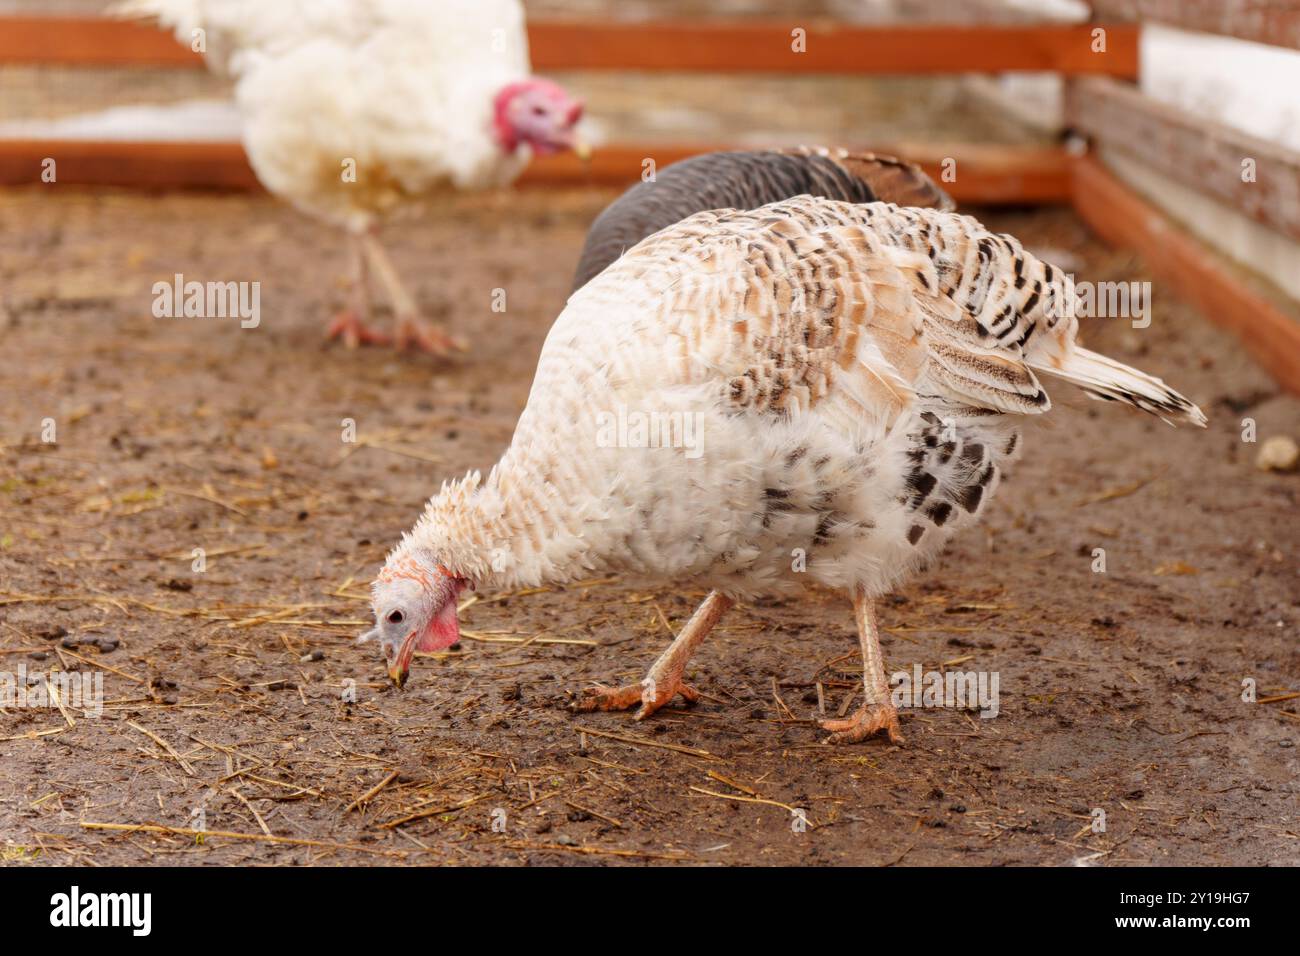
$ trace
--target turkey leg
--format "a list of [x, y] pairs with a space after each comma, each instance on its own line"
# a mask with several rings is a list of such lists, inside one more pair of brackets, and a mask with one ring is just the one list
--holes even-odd
[[453, 338], [438, 326], [424, 321], [419, 316], [415, 302], [401, 281], [394, 266], [373, 232], [366, 232], [363, 240], [369, 259], [386, 291], [396, 318], [396, 344], [399, 349], [414, 347], [444, 358], [453, 351], [465, 351], [465, 344]]
[[342, 338], [347, 348], [355, 348], [363, 344], [389, 344], [390, 340], [388, 336], [369, 327], [367, 323], [371, 316], [371, 307], [368, 284], [369, 272], [366, 253], [361, 234], [349, 229], [348, 234], [349, 273], [348, 282], [348, 306], [333, 319], [326, 332], [326, 339]]
[[879, 629], [872, 601], [860, 587], [854, 587], [853, 601], [863, 660], [864, 704], [849, 719], [820, 721], [821, 728], [832, 732], [826, 743], [848, 743], [861, 741], [881, 730], [886, 730], [891, 743], [898, 744], [903, 743], [896, 709], [891, 700], [878, 638]]
[[634, 718], [641, 720], [653, 714], [679, 693], [688, 701], [696, 701], [699, 692], [681, 680], [685, 668], [696, 648], [715, 626], [725, 611], [734, 604], [734, 600], [713, 590], [700, 605], [675, 639], [656, 661], [640, 683], [613, 688], [598, 686], [588, 689], [573, 706], [577, 712], [619, 710], [641, 705]]

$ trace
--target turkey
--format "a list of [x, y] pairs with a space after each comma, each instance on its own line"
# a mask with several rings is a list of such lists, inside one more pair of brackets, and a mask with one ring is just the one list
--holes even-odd
[[349, 305], [329, 326], [328, 337], [340, 337], [349, 345], [390, 342], [390, 337], [369, 327], [369, 276], [373, 269], [395, 313], [395, 343], [443, 355], [460, 346], [441, 329], [424, 321], [375, 235], [380, 221], [429, 193], [446, 188], [475, 190], [507, 185], [523, 170], [530, 156], [582, 148], [575, 131], [584, 107], [553, 82], [530, 76], [523, 10], [516, 0], [127, 0], [114, 9], [119, 16], [156, 18], [188, 46], [203, 50], [210, 67], [233, 78], [248, 159], [265, 188], [308, 214], [346, 230], [350, 246]]
[[752, 209], [701, 212], [640, 242], [572, 296], [545, 341], [533, 386], [510, 446], [485, 479], [477, 471], [444, 486], [389, 556], [371, 589], [376, 627], [392, 681], [403, 684], [414, 652], [443, 649], [458, 639], [457, 595], [468, 586], [527, 587], [616, 572], [641, 585], [697, 585], [711, 592], [640, 684], [589, 689], [574, 705], [580, 710], [638, 709], [645, 718], [680, 693], [689, 700], [697, 693], [681, 679], [691, 654], [727, 609], [740, 598], [798, 593], [808, 581], [846, 592], [853, 604], [864, 666], [865, 702], [849, 719], [824, 721], [832, 742], [859, 741], [881, 730], [902, 739], [883, 670], [873, 602], [938, 554], [951, 536], [979, 521], [1020, 444], [1017, 421], [1051, 408], [1038, 374], [1064, 379], [1096, 398], [1126, 403], [1169, 421], [1205, 425], [1201, 410], [1161, 381], [1076, 344], [1073, 286], [1068, 274], [1026, 252], [1014, 237], [990, 233], [975, 219], [940, 210], [800, 197]]
[[654, 177], [629, 189], [598, 216], [587, 235], [573, 285], [575, 291], [644, 238], [697, 212], [723, 208], [748, 209], [804, 194], [858, 203], [880, 200], [904, 205], [953, 209], [953, 202], [919, 167], [891, 157], [837, 149], [801, 147], [797, 149], [707, 153], [667, 166]]

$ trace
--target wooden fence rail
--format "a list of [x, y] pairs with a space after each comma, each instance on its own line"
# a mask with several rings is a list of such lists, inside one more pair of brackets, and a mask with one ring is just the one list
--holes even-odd
[[1152, 272], [1172, 282], [1180, 296], [1196, 305], [1210, 321], [1226, 328], [1238, 337], [1262, 367], [1291, 392], [1300, 394], [1300, 324], [1293, 308], [1287, 310], [1243, 279], [1241, 270], [1228, 264], [1108, 171], [1099, 161], [1091, 157], [1078, 160], [1073, 171], [1074, 207], [1081, 217], [1105, 242], [1138, 252]]
[[[206, 143], [18, 140], [0, 140], [0, 186], [40, 183], [46, 158], [55, 160], [58, 183], [63, 185], [114, 186], [155, 189], [202, 188], [225, 190], [254, 190], [261, 189], [240, 144], [231, 142]], [[1026, 148], [955, 144], [943, 148], [896, 145], [878, 147], [877, 152], [901, 154], [919, 163], [938, 181], [942, 181], [945, 158], [955, 160], [956, 180], [942, 184], [957, 201], [970, 204], [1066, 203], [1070, 195], [1068, 156], [1056, 147]], [[691, 155], [729, 147], [721, 145], [625, 145], [599, 147], [586, 165], [570, 155], [535, 159], [521, 179], [522, 184], [627, 186], [641, 177], [643, 160], [652, 157], [659, 168]]]
[[[644, 23], [536, 21], [527, 25], [532, 61], [536, 70], [620, 70], [756, 72], [799, 74], [950, 74], [966, 72], [1053, 71], [1067, 75], [1098, 74], [1134, 78], [1138, 68], [1138, 27], [1132, 24], [1105, 25], [1105, 51], [1094, 51], [1094, 25], [1059, 24], [990, 26], [946, 25], [860, 27], [826, 23], [689, 21]], [[0, 16], [0, 63], [78, 66], [200, 68], [201, 57], [151, 25], [100, 18]], [[802, 30], [803, 52], [795, 52], [795, 30]]]
[[1300, 4], [1292, 0], [1092, 0], [1094, 15], [1119, 20], [1150, 20], [1193, 31], [1215, 33], [1270, 45], [1300, 48]]
[[1131, 156], [1166, 176], [1231, 205], [1236, 210], [1292, 238], [1300, 240], [1300, 153], [1249, 135], [1217, 121], [1195, 115], [1147, 97], [1131, 85], [1104, 78], [1087, 78], [1070, 85], [1066, 109], [1070, 123], [1104, 146]]

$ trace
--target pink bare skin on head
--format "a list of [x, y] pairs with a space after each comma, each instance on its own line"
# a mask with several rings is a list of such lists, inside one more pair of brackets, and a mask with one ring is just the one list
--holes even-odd
[[360, 637], [363, 642], [378, 637], [383, 650], [389, 677], [400, 688], [405, 684], [412, 659], [417, 651], [427, 653], [445, 650], [459, 641], [460, 636], [457, 609], [457, 597], [471, 582], [454, 575], [429, 555], [422, 552], [414, 552], [390, 559], [372, 586], [372, 601], [376, 622], [375, 628]]
[[549, 155], [570, 150], [584, 152], [585, 148], [576, 132], [576, 126], [583, 114], [584, 105], [555, 83], [537, 76], [505, 86], [495, 97], [493, 125], [497, 140], [504, 152], [512, 153], [521, 145], [529, 145], [537, 155]]

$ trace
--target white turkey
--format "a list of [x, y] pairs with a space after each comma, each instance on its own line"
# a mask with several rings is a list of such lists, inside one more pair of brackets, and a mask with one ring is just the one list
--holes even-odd
[[639, 707], [643, 718], [678, 694], [696, 695], [681, 677], [693, 650], [736, 599], [797, 592], [809, 581], [846, 592], [854, 605], [864, 664], [865, 703], [851, 718], [823, 723], [835, 742], [862, 740], [880, 730], [901, 739], [879, 652], [873, 601], [939, 553], [949, 537], [979, 520], [1019, 442], [1017, 420], [1051, 408], [1037, 373], [1063, 378], [1097, 398], [1127, 403], [1168, 420], [1204, 425], [1201, 410], [1161, 381], [1077, 345], [1072, 286], [1064, 272], [1026, 252], [1016, 238], [992, 234], [974, 219], [939, 210], [841, 202], [805, 196], [751, 210], [699, 213], [644, 240], [573, 295], [547, 337], [530, 395], [510, 446], [486, 478], [475, 472], [444, 486], [390, 556], [372, 588], [373, 608], [391, 679], [403, 683], [414, 652], [446, 648], [458, 638], [457, 595], [470, 584], [513, 589], [614, 572], [647, 584], [704, 586], [712, 591], [640, 684], [589, 690], [576, 706], [588, 710]]
[[575, 131], [583, 105], [547, 79], [531, 77], [522, 5], [515, 0], [127, 0], [115, 8], [118, 15], [156, 18], [185, 44], [204, 50], [210, 67], [233, 77], [248, 158], [264, 187], [305, 212], [346, 230], [350, 244], [349, 306], [331, 323], [328, 334], [350, 344], [389, 342], [389, 337], [369, 327], [369, 276], [372, 269], [385, 290], [396, 318], [395, 343], [444, 354], [458, 345], [440, 328], [424, 321], [375, 235], [379, 223], [388, 215], [439, 189], [477, 190], [509, 184], [532, 156], [581, 147]]

